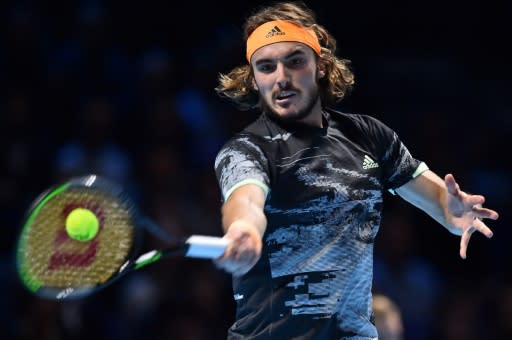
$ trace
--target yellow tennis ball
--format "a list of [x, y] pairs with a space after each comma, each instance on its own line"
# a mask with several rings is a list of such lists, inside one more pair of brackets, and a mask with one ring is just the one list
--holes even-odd
[[99, 230], [99, 223], [98, 219], [95, 214], [91, 211], [87, 209], [83, 208], [76, 208], [70, 212], [66, 219], [65, 223], [65, 227], [69, 237], [76, 240], [85, 242], [90, 240], [94, 238], [97, 234]]

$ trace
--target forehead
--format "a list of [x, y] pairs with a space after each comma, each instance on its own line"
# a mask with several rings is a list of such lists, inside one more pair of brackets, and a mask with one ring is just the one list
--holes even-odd
[[307, 56], [312, 57], [314, 56], [314, 52], [311, 48], [306, 45], [299, 42], [279, 42], [271, 44], [262, 47], [255, 51], [251, 59], [251, 64], [261, 60], [283, 59], [292, 54], [301, 53]]

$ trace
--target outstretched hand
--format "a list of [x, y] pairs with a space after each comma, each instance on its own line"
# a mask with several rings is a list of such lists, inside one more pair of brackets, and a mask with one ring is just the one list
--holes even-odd
[[485, 201], [485, 197], [481, 195], [475, 195], [469, 194], [461, 190], [453, 175], [448, 173], [444, 179], [448, 193], [447, 202], [448, 209], [451, 215], [451, 220], [447, 222], [451, 225], [450, 232], [461, 236], [460, 245], [460, 254], [461, 258], [465, 259], [467, 254], [467, 247], [472, 234], [477, 231], [489, 238], [493, 237], [493, 233], [481, 219], [487, 218], [494, 220], [498, 219], [499, 215], [496, 211], [482, 207]]

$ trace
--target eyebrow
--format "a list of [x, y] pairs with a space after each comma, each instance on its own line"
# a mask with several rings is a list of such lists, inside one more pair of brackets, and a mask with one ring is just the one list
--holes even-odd
[[[298, 49], [293, 52], [285, 56], [284, 59], [290, 59], [298, 55], [304, 55], [305, 53], [302, 49]], [[257, 66], [264, 63], [270, 62], [274, 59], [270, 58], [265, 58], [255, 62], [255, 66]]]

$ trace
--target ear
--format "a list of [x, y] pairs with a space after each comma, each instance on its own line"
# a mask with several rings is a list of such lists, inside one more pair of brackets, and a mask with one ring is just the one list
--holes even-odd
[[255, 91], [259, 91], [259, 89], [254, 79], [253, 78], [252, 83], [253, 88]]
[[318, 80], [324, 78], [326, 74], [325, 67], [325, 65], [321, 62], [319, 62], [317, 66], [317, 78]]
[[321, 79], [325, 77], [325, 70], [321, 67], [318, 68], [317, 77], [319, 79]]

